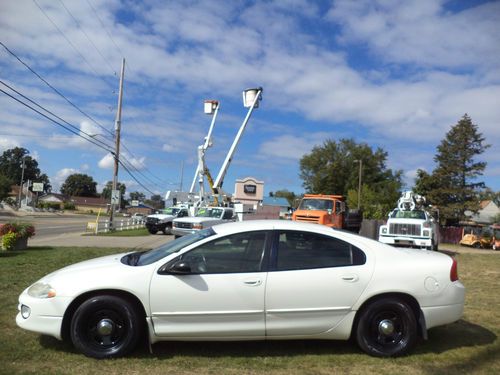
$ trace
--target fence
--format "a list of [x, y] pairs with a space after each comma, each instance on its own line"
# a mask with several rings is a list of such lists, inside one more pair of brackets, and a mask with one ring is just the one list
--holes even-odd
[[[145, 227], [145, 220], [128, 218], [129, 219], [120, 219], [114, 220], [114, 228], [116, 231], [120, 231], [132, 229], [139, 229]], [[87, 222], [86, 232], [101, 233], [105, 233], [110, 231], [109, 219], [104, 221], [94, 222]]]

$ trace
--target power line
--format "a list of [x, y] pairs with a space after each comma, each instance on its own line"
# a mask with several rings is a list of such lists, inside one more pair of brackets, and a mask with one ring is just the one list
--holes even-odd
[[16, 93], [20, 96], [27, 100], [39, 108], [53, 116], [59, 120], [63, 122], [74, 129], [80, 133], [82, 133], [98, 142], [106, 147], [110, 147], [109, 145], [105, 143], [94, 138], [95, 136], [87, 133], [76, 126], [68, 122], [34, 101], [1, 80], [0, 79], [0, 83]]
[[107, 81], [102, 78], [85, 57], [68, 38], [64, 33], [57, 25], [48, 15], [41, 7], [37, 2], [36, 0], [32, 0], [45, 17], [49, 20], [52, 24], [64, 38], [67, 42], [89, 67], [95, 74], [95, 75], [109, 86], [112, 87]]
[[118, 159], [118, 161], [127, 172], [140, 186], [153, 195], [156, 194], [150, 190], [137, 179], [124, 164], [121, 160]]
[[89, 119], [99, 127], [111, 135], [114, 134], [92, 117], [82, 110], [71, 101], [58, 90], [47, 81], [26, 63], [12, 51], [2, 42], [0, 40], [0, 45], [10, 54], [15, 58], [30, 71], [55, 92], [65, 100], [82, 114]]
[[0, 91], [14, 100], [23, 105], [42, 116], [50, 121], [72, 133], [108, 152], [114, 152], [110, 149], [108, 149], [104, 147], [100, 144], [94, 141], [92, 138], [90, 139], [83, 136], [78, 132], [58, 122], [52, 118], [39, 111], [33, 107], [28, 104], [17, 98], [0, 88]]
[[78, 21], [66, 6], [62, 0], [59, 0], [62, 5], [66, 11], [71, 17], [74, 21], [78, 28], [80, 29], [87, 39], [98, 53], [108, 66], [111, 70], [116, 77], [117, 73], [116, 72], [110, 64], [109, 62], [103, 55], [82, 27]]
[[[101, 19], [98, 13], [94, 7], [89, 0], [86, 0], [88, 5], [89, 5], [102, 27], [105, 31], [108, 37], [114, 45], [122, 57], [126, 56], [114, 40]], [[127, 62], [126, 64], [133, 74], [133, 70], [131, 68], [130, 64]]]

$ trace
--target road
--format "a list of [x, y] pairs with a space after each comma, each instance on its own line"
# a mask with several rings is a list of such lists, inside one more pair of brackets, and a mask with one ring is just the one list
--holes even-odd
[[84, 233], [88, 221], [95, 221], [95, 216], [83, 215], [69, 215], [47, 214], [43, 216], [26, 215], [22, 216], [16, 216], [8, 215], [4, 212], [0, 212], [0, 223], [4, 223], [8, 221], [16, 221], [32, 223], [35, 227], [36, 231], [36, 236], [41, 237], [52, 236], [65, 233]]

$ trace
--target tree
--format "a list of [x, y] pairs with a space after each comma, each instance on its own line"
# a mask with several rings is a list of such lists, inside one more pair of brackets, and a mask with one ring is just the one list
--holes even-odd
[[68, 196], [96, 197], [97, 195], [96, 188], [97, 184], [92, 177], [85, 174], [73, 174], [68, 177], [62, 185], [60, 189], [61, 193]]
[[[300, 161], [300, 176], [303, 181], [303, 185], [307, 192], [315, 194], [335, 194], [347, 196], [348, 207], [357, 207], [357, 196], [359, 172], [359, 165], [355, 160], [362, 160], [362, 177], [363, 185], [361, 197], [361, 208], [366, 212], [364, 218], [371, 218], [372, 209], [368, 209], [368, 205], [380, 205], [384, 208], [382, 213], [384, 217], [392, 207], [394, 207], [399, 197], [402, 184], [402, 171], [393, 171], [386, 166], [387, 152], [380, 148], [373, 151], [370, 146], [364, 143], [358, 144], [352, 139], [342, 139], [337, 142], [330, 140], [325, 141], [323, 145], [314, 147], [310, 154], [305, 155]], [[369, 194], [370, 200], [364, 200], [364, 190]], [[355, 193], [349, 194], [350, 189]]]
[[[11, 180], [13, 184], [19, 184], [21, 180], [21, 176], [23, 175], [23, 181], [31, 180], [31, 181], [44, 183], [44, 192], [50, 192], [52, 187], [51, 187], [50, 182], [46, 174], [42, 174], [38, 166], [38, 162], [29, 155], [29, 151], [25, 148], [15, 147], [15, 148], [4, 151], [0, 158], [0, 170], [4, 176]], [[24, 175], [22, 169], [23, 159], [24, 157]]]
[[[108, 181], [102, 191], [101, 196], [102, 197], [109, 200], [111, 199], [112, 185], [113, 185], [112, 181]], [[126, 191], [126, 185], [120, 182], [117, 182], [117, 190], [119, 190], [122, 197], [123, 197]]]
[[286, 189], [281, 189], [283, 190], [278, 190], [275, 192], [270, 192], [269, 195], [271, 197], [277, 197], [286, 198], [290, 207], [294, 207], [297, 197], [297, 195], [293, 192], [291, 192]]
[[448, 132], [437, 148], [437, 152], [434, 159], [437, 165], [434, 171], [430, 174], [422, 171], [417, 175], [415, 192], [425, 195], [428, 201], [439, 208], [442, 221], [450, 223], [465, 219], [465, 211], [478, 212], [481, 198], [480, 194], [485, 185], [483, 181], [477, 181], [478, 177], [482, 175], [486, 167], [486, 162], [476, 161], [476, 157], [482, 154], [489, 146], [484, 143], [485, 139], [478, 130], [478, 126], [474, 124], [466, 113]]
[[142, 202], [146, 199], [146, 197], [144, 193], [137, 191], [133, 192], [132, 192], [129, 194], [130, 200], [136, 200]]
[[146, 204], [151, 206], [152, 207], [157, 210], [165, 208], [165, 203], [161, 195], [156, 194], [152, 194], [154, 195], [151, 195], [150, 199], [146, 200], [145, 201]]
[[3, 199], [7, 198], [11, 190], [11, 187], [13, 183], [11, 179], [10, 179], [6, 176], [2, 174], [0, 174], [0, 203]]

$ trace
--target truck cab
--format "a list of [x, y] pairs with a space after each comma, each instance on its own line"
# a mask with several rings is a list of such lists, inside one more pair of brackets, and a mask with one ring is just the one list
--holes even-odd
[[292, 215], [292, 220], [296, 221], [313, 223], [325, 225], [331, 227], [340, 228], [344, 228], [344, 223], [345, 203], [342, 195], [305, 194], [298, 207]]
[[151, 215], [147, 215], [145, 225], [150, 234], [155, 234], [159, 231], [161, 231], [165, 234], [171, 234], [173, 220], [178, 217], [184, 217], [189, 216], [189, 212], [187, 207], [170, 207], [159, 211], [161, 212]]

